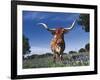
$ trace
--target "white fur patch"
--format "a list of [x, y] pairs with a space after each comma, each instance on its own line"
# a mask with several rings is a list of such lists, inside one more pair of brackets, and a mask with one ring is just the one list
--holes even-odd
[[56, 51], [59, 53], [61, 49], [60, 47], [56, 47]]

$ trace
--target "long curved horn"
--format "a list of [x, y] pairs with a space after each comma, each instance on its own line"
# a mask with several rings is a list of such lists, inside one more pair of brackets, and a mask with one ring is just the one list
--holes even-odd
[[48, 26], [44, 23], [37, 23], [44, 26], [43, 27], [49, 31], [54, 31], [56, 29], [52, 29], [48, 28]]
[[74, 20], [74, 21], [70, 27], [68, 28], [63, 28], [66, 30], [70, 30], [74, 27], [76, 20]]

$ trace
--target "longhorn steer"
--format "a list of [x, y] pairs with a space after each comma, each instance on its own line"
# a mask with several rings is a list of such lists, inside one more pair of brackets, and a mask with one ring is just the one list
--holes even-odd
[[47, 25], [43, 23], [38, 23], [41, 25], [47, 30], [51, 32], [54, 37], [53, 38], [51, 42], [51, 49], [53, 53], [53, 61], [55, 62], [57, 60], [61, 60], [62, 62], [63, 58], [62, 56], [64, 49], [65, 51], [65, 43], [64, 38], [64, 34], [68, 32], [73, 28], [76, 21], [76, 19], [69, 28], [56, 28], [52, 29], [48, 28], [48, 26]]

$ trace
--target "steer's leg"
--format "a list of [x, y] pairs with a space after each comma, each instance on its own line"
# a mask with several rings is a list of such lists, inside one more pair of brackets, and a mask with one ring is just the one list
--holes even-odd
[[61, 61], [63, 61], [63, 56], [61, 54], [60, 57]]
[[56, 60], [56, 54], [53, 54], [53, 61], [55, 64]]
[[57, 54], [58, 61], [60, 61], [60, 54]]

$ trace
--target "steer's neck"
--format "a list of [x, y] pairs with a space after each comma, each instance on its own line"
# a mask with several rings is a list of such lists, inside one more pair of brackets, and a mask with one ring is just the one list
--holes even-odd
[[64, 35], [54, 35], [54, 39], [64, 39]]
[[53, 41], [56, 42], [59, 40], [62, 42], [60, 43], [64, 42], [64, 35], [60, 36], [54, 35]]

